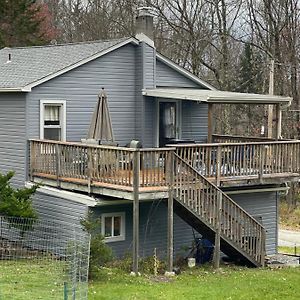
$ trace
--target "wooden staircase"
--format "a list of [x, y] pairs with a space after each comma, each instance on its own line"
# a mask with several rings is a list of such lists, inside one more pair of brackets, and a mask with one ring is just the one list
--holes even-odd
[[242, 263], [257, 267], [264, 266], [265, 260], [265, 231], [262, 225], [236, 203], [232, 199], [204, 177], [195, 169], [179, 156], [174, 153], [174, 166], [175, 170], [174, 183], [174, 212], [178, 215], [207, 239], [214, 243], [216, 232], [220, 232], [220, 247], [221, 251], [230, 257]]

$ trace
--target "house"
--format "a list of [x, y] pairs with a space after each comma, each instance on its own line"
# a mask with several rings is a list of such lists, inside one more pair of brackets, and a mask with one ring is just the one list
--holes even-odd
[[[138, 268], [137, 257], [152, 255], [155, 247], [159, 257], [168, 255], [170, 271], [174, 255], [179, 255], [184, 247], [189, 247], [194, 239], [193, 229], [220, 246], [224, 253], [257, 266], [264, 265], [265, 253], [272, 254], [276, 252], [278, 231], [278, 201], [280, 191], [286, 190], [285, 183], [299, 180], [300, 168], [300, 141], [278, 140], [281, 134], [281, 108], [290, 104], [291, 99], [287, 97], [234, 93], [220, 91], [198, 78], [157, 52], [152, 39], [152, 17], [145, 8], [137, 17], [137, 36], [107, 41], [98, 41], [72, 44], [14, 48], [3, 48], [0, 52], [0, 172], [13, 170], [17, 173], [13, 183], [17, 186], [39, 182], [44, 183], [35, 196], [34, 204], [41, 218], [59, 220], [72, 226], [80, 226], [79, 221], [90, 208], [102, 222], [101, 230], [117, 256], [121, 256], [128, 252], [133, 252], [135, 272]], [[220, 103], [276, 105], [277, 113], [276, 140], [213, 135], [213, 121], [212, 106]], [[91, 146], [79, 142], [86, 136], [99, 91], [103, 86], [106, 90], [115, 138], [119, 146]], [[139, 140], [144, 148], [138, 149], [124, 147], [132, 140]]]

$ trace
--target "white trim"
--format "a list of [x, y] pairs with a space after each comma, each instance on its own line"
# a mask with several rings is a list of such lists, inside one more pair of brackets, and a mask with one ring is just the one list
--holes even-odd
[[40, 100], [40, 139], [44, 139], [44, 109], [45, 105], [50, 104], [56, 106], [54, 105], [60, 106], [62, 107], [61, 114], [61, 141], [66, 141], [66, 100], [56, 100], [50, 99], [52, 100], [42, 99], [44, 100]]
[[0, 92], [29, 92], [32, 90], [24, 87], [15, 87], [17, 88], [13, 87], [15, 88], [0, 88]]
[[237, 103], [260, 104], [276, 104], [280, 103], [289, 106], [291, 103], [292, 99], [291, 97], [271, 95], [265, 94], [253, 94], [232, 92], [217, 90], [212, 91], [212, 90], [195, 89], [185, 88], [158, 88], [154, 89], [143, 89], [142, 93], [144, 96], [160, 98], [172, 99], [194, 101], [198, 102], [213, 103], [227, 103], [233, 104]]
[[122, 47], [127, 44], [132, 43], [136, 45], [138, 45], [138, 41], [134, 38], [130, 38], [126, 40], [113, 46], [95, 54], [72, 65], [58, 71], [41, 79], [27, 85], [22, 88], [25, 89], [29, 91], [31, 91], [32, 88], [63, 74], [80, 66], [98, 58], [115, 50]]
[[[72, 201], [73, 202], [80, 203], [86, 205], [90, 207], [93, 207], [97, 205], [97, 202], [95, 198], [78, 193], [66, 191], [51, 187], [46, 186], [42, 186], [37, 189], [37, 193], [38, 192], [49, 195], [50, 196], [57, 197]], [[34, 184], [31, 182], [25, 182], [25, 187], [31, 188]]]
[[[105, 213], [101, 214], [101, 233], [104, 237], [105, 238], [105, 242], [109, 242], [124, 241], [125, 239], [125, 212], [113, 212], [111, 213]], [[107, 217], [119, 217], [121, 218], [121, 222], [120, 227], [121, 225], [120, 232], [120, 236], [105, 237], [105, 218]], [[113, 222], [112, 225], [112, 232], [114, 228], [113, 227]]]
[[217, 90], [216, 88], [204, 81], [199, 78], [193, 74], [169, 59], [159, 53], [156, 54], [156, 55], [158, 59], [159, 60], [167, 65], [176, 71], [195, 82], [209, 89], [210, 90]]
[[266, 188], [258, 189], [260, 188], [254, 189], [237, 190], [235, 191], [224, 191], [224, 193], [229, 195], [240, 194], [258, 193], [271, 192], [288, 191], [289, 189], [289, 187], [276, 187], [272, 188]]
[[151, 47], [155, 49], [156, 49], [154, 43], [154, 41], [146, 35], [143, 33], [137, 33], [139, 34], [135, 34], [137, 35], [135, 36], [137, 40], [141, 41], [139, 42], [144, 42], [150, 46]]
[[167, 102], [176, 103], [176, 138], [179, 138], [180, 140], [182, 133], [182, 105], [181, 101], [176, 100], [172, 99], [161, 99], [157, 98], [156, 105], [156, 140], [155, 138], [156, 147], [159, 147], [159, 126], [160, 116], [159, 109], [160, 105], [158, 105], [162, 102]]

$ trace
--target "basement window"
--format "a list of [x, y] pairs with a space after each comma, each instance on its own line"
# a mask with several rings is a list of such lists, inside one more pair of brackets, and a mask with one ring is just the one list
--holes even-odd
[[104, 239], [108, 242], [121, 241], [125, 240], [125, 214], [124, 212], [120, 212], [118, 213], [106, 213], [101, 215], [101, 234], [106, 238]]
[[40, 100], [40, 139], [52, 140], [65, 141], [66, 139], [66, 101], [62, 100]]

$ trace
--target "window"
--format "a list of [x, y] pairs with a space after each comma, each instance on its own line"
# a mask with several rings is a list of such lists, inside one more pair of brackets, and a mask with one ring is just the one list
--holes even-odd
[[40, 138], [43, 139], [55, 140], [66, 141], [66, 102], [62, 100], [40, 100]]
[[107, 242], [120, 241], [125, 240], [125, 213], [107, 213], [101, 215], [101, 232]]

